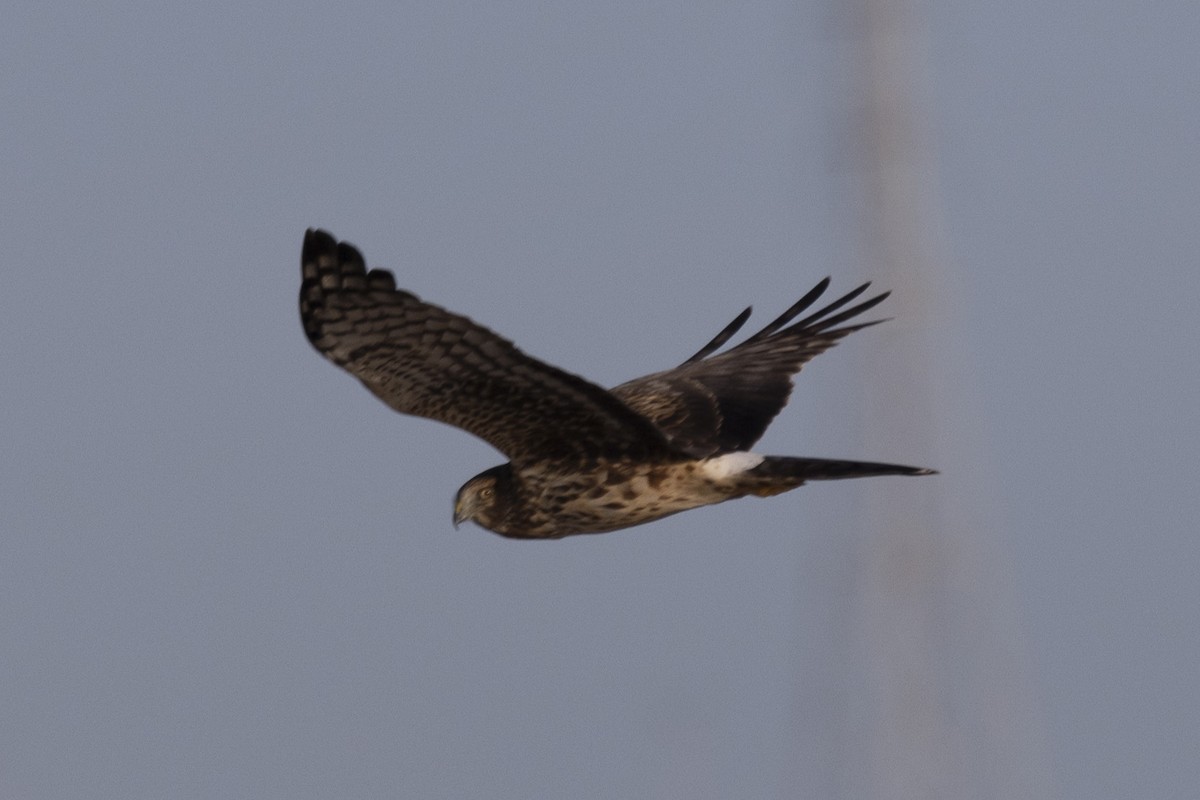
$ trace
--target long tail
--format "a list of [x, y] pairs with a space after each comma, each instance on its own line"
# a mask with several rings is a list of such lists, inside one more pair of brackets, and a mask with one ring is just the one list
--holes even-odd
[[745, 493], [765, 497], [781, 493], [797, 487], [811, 480], [831, 480], [890, 475], [927, 475], [938, 474], [936, 470], [902, 465], [868, 462], [780, 456], [766, 456], [760, 464], [738, 475], [738, 483]]

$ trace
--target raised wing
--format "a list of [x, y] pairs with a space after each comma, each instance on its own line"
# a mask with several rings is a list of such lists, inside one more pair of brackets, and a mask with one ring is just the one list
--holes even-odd
[[766, 327], [730, 350], [712, 355], [737, 332], [749, 316], [749, 308], [688, 360], [676, 368], [638, 378], [614, 388], [613, 393], [636, 411], [653, 421], [676, 447], [697, 457], [750, 448], [790, 398], [793, 385], [792, 377], [810, 360], [849, 334], [884, 320], [837, 327], [882, 302], [889, 294], [883, 293], [838, 313], [867, 290], [867, 283], [798, 321], [792, 321], [816, 302], [830, 284], [827, 277]]
[[395, 410], [448, 423], [486, 440], [518, 465], [544, 461], [575, 461], [600, 457], [652, 458], [673, 452], [658, 428], [601, 387], [527, 356], [508, 341], [469, 320], [397, 289], [392, 273], [377, 268], [368, 272], [359, 250], [319, 230], [307, 230], [302, 251], [301, 317], [306, 336], [320, 353], [358, 378], [367, 388]]

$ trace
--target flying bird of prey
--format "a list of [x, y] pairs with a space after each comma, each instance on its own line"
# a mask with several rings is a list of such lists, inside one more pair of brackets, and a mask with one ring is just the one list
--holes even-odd
[[843, 325], [886, 299], [886, 292], [852, 306], [868, 284], [793, 322], [816, 302], [830, 283], [827, 277], [767, 327], [725, 352], [716, 352], [746, 323], [749, 308], [678, 367], [642, 377], [608, 390], [531, 357], [486, 328], [397, 288], [391, 272], [367, 269], [359, 250], [323, 231], [309, 229], [303, 242], [300, 314], [307, 338], [321, 354], [350, 373], [393, 409], [457, 426], [487, 441], [511, 460], [472, 477], [460, 488], [454, 501], [453, 524], [469, 520], [508, 538], [541, 539], [622, 529], [690, 509], [750, 495], [766, 497], [790, 490], [808, 481], [887, 475], [928, 475], [934, 470], [883, 463], [760, 455], [749, 451], [787, 401], [801, 366], [851, 333], [883, 320]]

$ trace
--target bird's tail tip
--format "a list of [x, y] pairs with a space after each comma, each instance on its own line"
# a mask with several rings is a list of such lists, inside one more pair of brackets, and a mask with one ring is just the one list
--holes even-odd
[[748, 480], [761, 482], [762, 486], [755, 486], [753, 491], [762, 490], [786, 491], [808, 481], [819, 480], [831, 480], [894, 475], [914, 476], [940, 475], [937, 469], [885, 463], [779, 456], [767, 456], [760, 464], [744, 473]]

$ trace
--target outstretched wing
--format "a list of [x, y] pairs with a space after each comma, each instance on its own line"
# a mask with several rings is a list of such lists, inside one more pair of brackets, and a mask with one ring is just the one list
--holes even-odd
[[308, 230], [302, 250], [301, 320], [308, 339], [320, 353], [358, 378], [371, 391], [396, 411], [434, 419], [462, 428], [489, 442], [519, 465], [545, 460], [566, 461], [604, 457], [652, 458], [672, 451], [661, 431], [603, 388], [529, 357], [506, 340], [466, 318], [424, 302], [410, 293], [396, 289], [392, 273], [376, 269], [368, 272], [361, 254], [351, 244], [339, 243], [325, 231]]
[[652, 420], [676, 447], [698, 457], [748, 448], [761, 437], [769, 424], [788, 401], [793, 385], [792, 377], [810, 360], [850, 333], [875, 324], [883, 320], [838, 327], [845, 322], [881, 303], [889, 294], [883, 293], [840, 312], [867, 290], [867, 283], [798, 321], [792, 321], [816, 302], [830, 284], [827, 277], [769, 325], [737, 346], [717, 355], [712, 355], [736, 333], [749, 316], [750, 308], [745, 311], [687, 361], [675, 368], [630, 381], [615, 388], [612, 392], [637, 412]]

